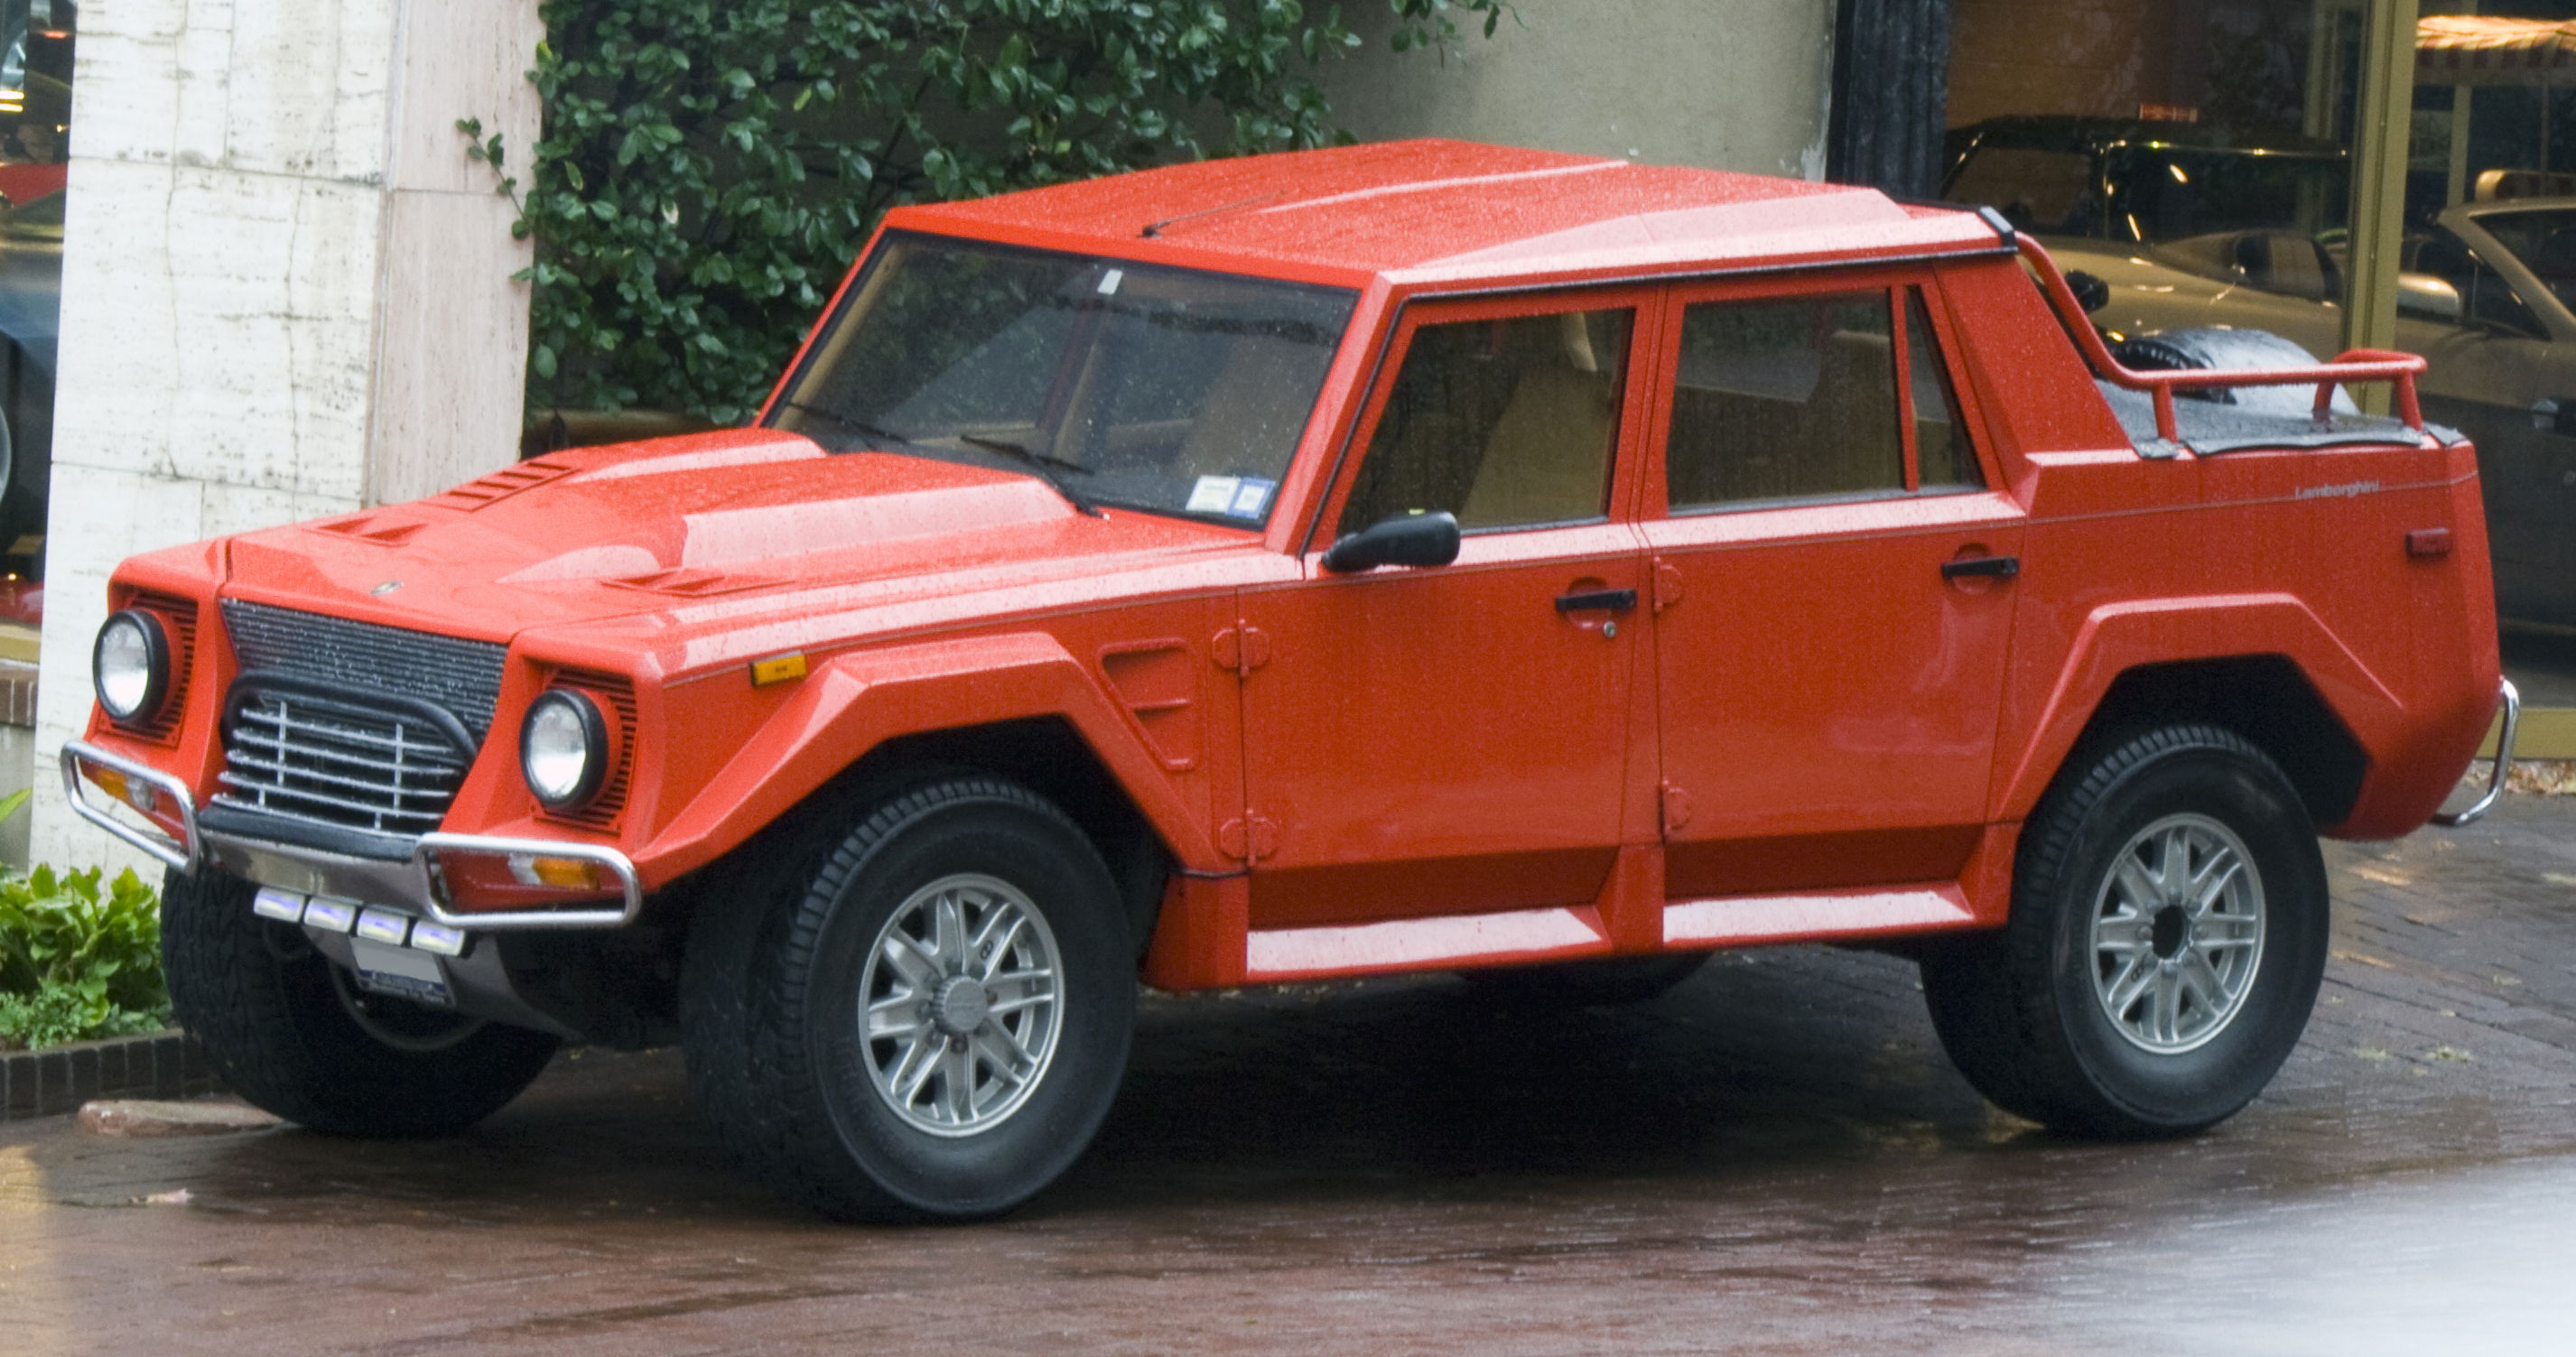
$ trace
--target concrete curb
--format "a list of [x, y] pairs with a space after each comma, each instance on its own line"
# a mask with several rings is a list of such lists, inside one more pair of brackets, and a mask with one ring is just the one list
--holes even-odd
[[220, 1087], [195, 1039], [175, 1030], [135, 1037], [74, 1043], [40, 1050], [0, 1053], [0, 1123], [73, 1112], [90, 1099], [118, 1097], [175, 1099], [217, 1091]]

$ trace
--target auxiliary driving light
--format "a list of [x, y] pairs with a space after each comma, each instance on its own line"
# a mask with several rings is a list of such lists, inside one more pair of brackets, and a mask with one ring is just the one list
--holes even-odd
[[129, 609], [110, 615], [98, 634], [93, 649], [93, 672], [97, 700], [112, 720], [120, 724], [140, 724], [157, 716], [169, 690], [170, 658], [167, 637], [160, 621], [148, 612]]
[[595, 702], [576, 690], [557, 688], [543, 693], [531, 705], [521, 728], [520, 748], [524, 779], [539, 802], [552, 811], [576, 807], [596, 794], [606, 777], [609, 744], [607, 723]]

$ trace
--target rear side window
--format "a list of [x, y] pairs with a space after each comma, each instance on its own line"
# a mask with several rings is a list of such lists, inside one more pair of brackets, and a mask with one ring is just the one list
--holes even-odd
[[1982, 488], [1983, 478], [1921, 296], [1911, 287], [1690, 305], [1684, 309], [1666, 459], [1669, 510], [1682, 513], [1792, 502]]
[[1427, 324], [1416, 329], [1342, 515], [1339, 532], [1348, 534], [1400, 513], [1448, 511], [1469, 531], [1583, 521], [1605, 516], [1633, 313], [1615, 309]]

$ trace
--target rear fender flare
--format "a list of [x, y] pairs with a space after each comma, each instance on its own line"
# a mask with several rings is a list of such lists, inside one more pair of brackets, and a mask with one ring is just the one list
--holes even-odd
[[896, 737], [1039, 717], [1063, 718], [1090, 748], [1185, 870], [1215, 874], [1235, 866], [1218, 852], [1202, 810], [1191, 807], [1085, 668], [1050, 635], [1011, 633], [849, 653], [817, 666], [794, 695], [651, 842], [637, 863], [649, 887], [657, 887], [718, 858], [785, 814], [873, 749]]
[[2000, 751], [1996, 820], [2026, 820], [2083, 734], [2110, 687], [2124, 672], [2145, 665], [2266, 655], [2282, 656], [2301, 671], [2332, 713], [2369, 750], [2404, 723], [2404, 704], [2299, 598], [2287, 594], [2269, 593], [2129, 601], [2097, 607], [2082, 623], [2023, 749]]

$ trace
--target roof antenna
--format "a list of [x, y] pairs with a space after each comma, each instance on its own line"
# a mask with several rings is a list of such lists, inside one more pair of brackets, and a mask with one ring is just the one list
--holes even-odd
[[1263, 195], [1175, 216], [1150, 223], [1141, 229], [1141, 238], [1156, 238], [1168, 227], [1180, 223], [1238, 210], [1287, 196], [1289, 190], [1282, 190]]

